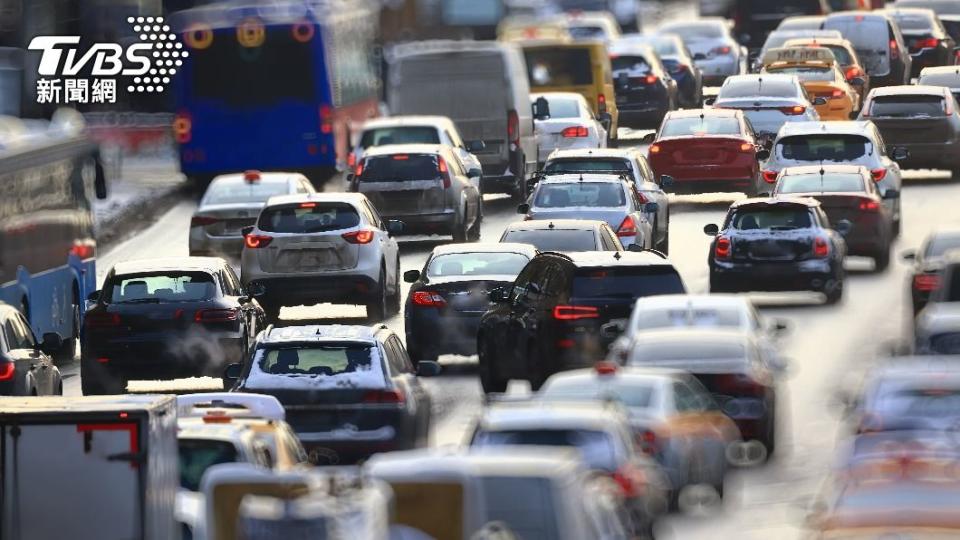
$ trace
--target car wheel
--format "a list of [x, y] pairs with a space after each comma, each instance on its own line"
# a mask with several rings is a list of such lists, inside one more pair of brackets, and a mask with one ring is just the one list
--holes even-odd
[[880, 249], [873, 257], [875, 264], [875, 272], [882, 272], [888, 268], [890, 261], [890, 247], [888, 243], [888, 245]]
[[484, 393], [502, 393], [506, 391], [508, 381], [499, 377], [496, 367], [492, 364], [496, 361], [489, 353], [485, 336], [481, 334], [478, 338], [478, 369], [481, 385]]
[[281, 308], [280, 304], [273, 301], [263, 300], [260, 303], [264, 313], [264, 319], [267, 324], [276, 324], [278, 321]]
[[387, 306], [388, 300], [386, 290], [386, 279], [385, 270], [381, 267], [379, 278], [376, 288], [372, 296], [368, 301], [366, 305], [368, 319], [373, 322], [378, 322], [384, 320], [387, 314]]
[[462, 218], [455, 223], [452, 232], [452, 238], [454, 243], [462, 243], [466, 242], [469, 234], [466, 224], [466, 217], [465, 214]]
[[57, 363], [65, 363], [73, 361], [76, 355], [79, 336], [80, 322], [80, 308], [78, 298], [74, 296], [72, 308], [72, 318], [73, 322], [70, 337], [64, 341], [60, 349], [53, 354], [53, 360]]
[[480, 241], [481, 237], [482, 214], [479, 205], [478, 207], [478, 214], [472, 227], [468, 230], [467, 235], [467, 242], [476, 242]]
[[832, 289], [823, 291], [826, 297], [826, 305], [834, 305], [838, 303], [842, 300], [844, 287], [842, 281], [838, 281]]
[[400, 268], [399, 257], [396, 264], [395, 281], [395, 286], [394, 293], [389, 296], [388, 306], [389, 314], [394, 315], [400, 312], [401, 308], [401, 299]]
[[521, 171], [519, 175], [515, 175], [515, 186], [512, 195], [516, 203], [525, 203], [528, 196], [528, 191], [527, 180], [525, 171], [526, 167], [525, 162], [525, 158], [521, 158], [521, 163], [520, 167]]

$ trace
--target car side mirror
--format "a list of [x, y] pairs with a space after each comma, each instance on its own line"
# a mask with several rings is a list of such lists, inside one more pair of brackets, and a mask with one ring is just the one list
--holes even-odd
[[909, 150], [904, 147], [895, 147], [892, 152], [892, 157], [894, 161], [902, 161], [906, 159], [910, 156]]
[[254, 226], [246, 226], [242, 228], [241, 229], [241, 233], [243, 236], [247, 236], [252, 233], [253, 229], [254, 231]]
[[758, 161], [765, 161], [770, 158], [770, 154], [771, 154], [769, 150], [765, 148], [761, 149], [756, 152], [756, 157]]
[[532, 108], [533, 115], [535, 120], [545, 120], [550, 118], [550, 109], [548, 100], [541, 96], [534, 101]]
[[915, 250], [907, 250], [901, 253], [901, 258], [905, 261], [915, 261], [917, 258], [917, 254]]
[[893, 189], [888, 189], [883, 195], [882, 199], [890, 200], [894, 200], [900, 198], [900, 191]]
[[673, 177], [668, 175], [661, 175], [659, 178], [661, 187], [666, 188], [672, 187], [674, 185], [675, 181]]
[[817, 97], [813, 99], [812, 104], [815, 106], [822, 106], [827, 104], [827, 100], [825, 98], [821, 97]]
[[266, 288], [264, 284], [260, 282], [252, 282], [246, 286], [245, 291], [248, 296], [255, 297], [263, 296], [266, 292]]
[[478, 178], [482, 176], [482, 169], [476, 168], [472, 168], [467, 171], [467, 176], [471, 178]]
[[486, 147], [484, 140], [471, 140], [466, 143], [466, 149], [472, 153], [484, 151]]
[[403, 273], [403, 278], [404, 282], [409, 283], [414, 283], [420, 279], [421, 275], [419, 270], [409, 270]]
[[704, 105], [709, 106], [711, 106], [715, 104], [717, 98], [715, 97], [708, 97], [704, 98]]
[[659, 209], [658, 203], [654, 202], [648, 202], [643, 205], [643, 211], [646, 213], [656, 213]]
[[519, 214], [527, 214], [530, 210], [530, 205], [527, 203], [522, 203], [517, 206], [517, 208], [516, 212]]
[[866, 83], [865, 79], [861, 77], [854, 77], [848, 81], [850, 85], [851, 84], [857, 86], [864, 86]]
[[422, 360], [417, 363], [416, 372], [417, 376], [422, 377], [432, 377], [439, 376], [442, 371], [442, 367], [439, 363], [435, 361]]
[[709, 236], [717, 236], [719, 233], [719, 229], [718, 225], [714, 224], [706, 224], [703, 229], [704, 233]]
[[90, 302], [98, 302], [101, 294], [101, 290], [95, 290], [87, 295], [86, 300]]
[[59, 334], [50, 332], [43, 334], [42, 340], [38, 347], [41, 352], [50, 355], [57, 353], [63, 347], [63, 340]]
[[656, 139], [656, 132], [650, 132], [652, 133], [648, 133], [641, 138], [641, 144], [648, 145], [652, 144]]
[[510, 287], [503, 286], [505, 287], [499, 287], [492, 290], [488, 293], [488, 297], [492, 303], [504, 303], [508, 301], [510, 297]]
[[388, 234], [393, 235], [399, 234], [403, 232], [405, 228], [405, 224], [403, 221], [395, 220], [387, 220], [387, 230]]
[[834, 229], [839, 233], [844, 236], [848, 234], [852, 228], [852, 224], [849, 220], [843, 219], [836, 223]]
[[694, 62], [695, 61], [701, 61], [706, 59], [707, 58], [705, 54], [701, 53], [695, 53], [693, 57]]
[[231, 363], [224, 370], [222, 378], [224, 388], [227, 389], [233, 388], [240, 378], [242, 374], [242, 364], [238, 363]]

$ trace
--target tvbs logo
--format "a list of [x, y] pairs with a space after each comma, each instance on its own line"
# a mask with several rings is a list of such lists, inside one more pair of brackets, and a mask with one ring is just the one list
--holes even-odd
[[141, 40], [124, 48], [117, 43], [95, 43], [85, 51], [80, 52], [80, 36], [36, 36], [27, 47], [42, 52], [38, 68], [37, 103], [111, 103], [116, 101], [116, 77], [132, 77], [132, 84], [126, 87], [128, 92], [162, 92], [188, 54], [161, 17], [131, 17], [127, 19]]

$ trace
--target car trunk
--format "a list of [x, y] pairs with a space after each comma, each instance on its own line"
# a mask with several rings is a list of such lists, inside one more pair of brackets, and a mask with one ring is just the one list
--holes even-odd
[[538, 134], [537, 138], [541, 148], [558, 148], [575, 142], [584, 139], [581, 137], [564, 137], [563, 132], [566, 128], [577, 127], [588, 127], [582, 118], [556, 118], [548, 120], [537, 120], [536, 125]]
[[450, 315], [468, 317], [477, 317], [485, 313], [492, 305], [487, 294], [494, 289], [512, 284], [513, 280], [511, 276], [459, 276], [455, 278], [432, 278], [423, 289], [439, 294], [446, 302], [445, 315]]
[[439, 167], [442, 157], [426, 154], [395, 154], [387, 156], [376, 156], [366, 159], [358, 179], [358, 191], [365, 194], [384, 217], [439, 213], [443, 212], [446, 206], [445, 181], [441, 174]]
[[369, 431], [376, 430], [387, 424], [393, 424], [404, 407], [403, 403], [383, 403], [378, 401], [381, 389], [361, 388], [343, 388], [339, 389], [310, 390], [306, 389], [296, 390], [256, 390], [275, 396], [283, 405], [286, 412], [286, 420], [297, 433], [328, 432], [348, 425], [353, 427], [355, 431]]
[[243, 203], [241, 204], [228, 204], [203, 207], [194, 215], [194, 219], [201, 218], [197, 221], [209, 223], [201, 226], [209, 236], [228, 236], [232, 237], [241, 236], [241, 228], [254, 225], [260, 212], [264, 205], [263, 203]]
[[827, 215], [832, 224], [836, 224], [843, 220], [849, 220], [852, 224], [862, 220], [866, 217], [861, 207], [862, 204], [874, 202], [879, 206], [882, 202], [869, 197], [862, 193], [851, 192], [853, 193], [838, 193], [820, 194], [814, 193], [804, 194], [800, 196], [809, 196], [816, 199], [821, 202], [821, 207]]
[[937, 117], [913, 117], [909, 118], [889, 117], [879, 117], [871, 116], [870, 118], [880, 131], [885, 143], [889, 145], [907, 145], [919, 143], [923, 144], [932, 143], [942, 143], [950, 140], [953, 134], [949, 116]]
[[355, 268], [358, 262], [360, 246], [349, 242], [342, 236], [343, 230], [322, 233], [274, 235], [270, 244], [266, 247], [256, 250], [261, 268], [268, 273], [281, 273], [304, 272], [327, 270], [343, 270]]
[[[696, 136], [662, 140], [656, 143], [660, 149], [659, 153], [677, 165], [720, 165], [732, 163], [745, 152], [740, 148], [746, 141], [740, 138], [732, 137], [704, 136]], [[753, 149], [751, 144], [751, 153]]]
[[814, 237], [807, 228], [797, 231], [776, 231], [764, 230], [746, 231], [740, 230], [730, 236], [732, 259], [736, 261], [787, 262], [803, 260], [807, 258], [812, 254]]

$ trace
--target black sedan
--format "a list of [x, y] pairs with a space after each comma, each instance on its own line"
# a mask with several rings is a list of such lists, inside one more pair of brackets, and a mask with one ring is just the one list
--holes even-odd
[[476, 336], [481, 316], [492, 306], [488, 296], [489, 291], [512, 283], [523, 268], [539, 251], [529, 244], [511, 243], [491, 243], [487, 244], [449, 244], [434, 248], [422, 271], [411, 270], [404, 273], [404, 280], [412, 284], [404, 309], [406, 342], [409, 355], [415, 364], [422, 360], [435, 360], [442, 354], [476, 355]]
[[767, 199], [747, 199], [736, 202], [729, 209], [722, 228], [714, 224], [705, 225], [704, 233], [716, 237], [711, 244], [708, 260], [711, 292], [784, 291], [813, 291], [824, 293], [828, 304], [839, 302], [842, 297], [845, 274], [843, 263], [847, 248], [841, 234], [827, 226], [829, 222], [818, 201], [810, 198], [790, 197], [775, 197]]
[[679, 105], [684, 108], [699, 108], [703, 98], [703, 84], [701, 71], [696, 67], [692, 55], [680, 37], [670, 34], [653, 34], [651, 35], [639, 35], [624, 36], [623, 41], [629, 43], [646, 44], [653, 48], [667, 72], [677, 83], [679, 98]]
[[948, 251], [960, 249], [960, 228], [944, 228], [933, 232], [926, 238], [918, 251], [910, 250], [903, 253], [903, 259], [914, 262], [914, 266], [910, 274], [910, 284], [913, 312], [917, 313], [926, 305], [932, 293], [940, 287], [940, 279], [939, 272], [944, 268], [944, 256]]
[[890, 16], [898, 23], [912, 58], [911, 78], [918, 77], [923, 68], [950, 65], [954, 64], [954, 50], [956, 43], [953, 38], [946, 30], [935, 12], [931, 9], [911, 8], [894, 8], [887, 10]]
[[667, 72], [654, 50], [649, 46], [627, 42], [612, 43], [609, 48], [617, 106], [619, 110], [619, 122], [621, 126], [636, 128], [657, 128], [666, 113], [677, 108], [679, 99], [677, 83]]
[[119, 263], [109, 271], [101, 291], [94, 292], [88, 299], [93, 305], [86, 313], [81, 339], [81, 380], [84, 395], [122, 393], [128, 380], [171, 378], [210, 375], [220, 377], [224, 367], [245, 357], [264, 320], [263, 310], [255, 300], [243, 290], [233, 269], [223, 259], [210, 257], [162, 258]]
[[60, 371], [53, 363], [51, 357], [62, 345], [60, 336], [55, 333], [45, 334], [42, 342], [37, 341], [29, 324], [20, 312], [13, 307], [0, 303], [0, 366], [0, 395], [11, 396], [54, 395], [62, 395], [63, 387]]

